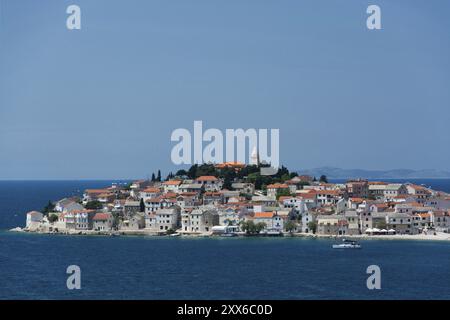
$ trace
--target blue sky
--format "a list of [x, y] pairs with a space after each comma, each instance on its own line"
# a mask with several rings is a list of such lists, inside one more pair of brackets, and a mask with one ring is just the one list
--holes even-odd
[[[448, 126], [450, 118], [450, 2], [444, 0], [426, 1], [356, 1], [293, 1], [219, 0], [103, 1], [0, 0], [0, 179], [104, 179], [145, 177], [159, 168], [165, 173], [179, 169], [171, 163], [170, 152], [174, 144], [169, 138], [175, 128], [192, 128], [194, 120], [202, 120], [206, 128], [280, 128], [280, 161], [292, 169], [332, 166], [345, 168], [388, 169], [397, 168], [450, 170], [450, 138]], [[71, 4], [80, 5], [82, 12], [82, 30], [70, 31], [66, 28], [66, 7]], [[382, 30], [370, 31], [366, 28], [366, 9], [369, 4], [378, 4], [382, 11]]]

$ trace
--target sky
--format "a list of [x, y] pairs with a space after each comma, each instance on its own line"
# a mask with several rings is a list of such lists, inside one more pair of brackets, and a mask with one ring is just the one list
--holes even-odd
[[[290, 0], [162, 0], [158, 1], [70, 0], [0, 0], [0, 179], [118, 179], [145, 178], [160, 168], [164, 174], [181, 168], [171, 162], [171, 151], [175, 144], [169, 140], [173, 129], [184, 128], [193, 131], [194, 120], [201, 120], [205, 129], [280, 128], [280, 162], [293, 170], [325, 166], [382, 170], [400, 168], [450, 170], [450, 36], [450, 1], [314, 0], [306, 1]], [[367, 8], [371, 3], [381, 7], [381, 30], [367, 30]], [[76, 3], [81, 9], [81, 30], [68, 30], [66, 7]]]

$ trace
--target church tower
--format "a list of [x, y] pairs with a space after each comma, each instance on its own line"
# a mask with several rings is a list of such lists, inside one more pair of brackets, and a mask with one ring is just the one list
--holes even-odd
[[250, 163], [251, 165], [255, 165], [259, 166], [260, 162], [259, 161], [259, 154], [256, 146], [255, 146], [252, 151], [251, 156]]

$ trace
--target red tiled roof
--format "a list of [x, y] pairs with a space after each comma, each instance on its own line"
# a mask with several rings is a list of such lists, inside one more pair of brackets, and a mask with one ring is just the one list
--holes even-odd
[[167, 185], [180, 185], [182, 182], [179, 180], [168, 180], [170, 181], [166, 181], [162, 184]]
[[86, 193], [100, 194], [105, 193], [109, 193], [109, 190], [107, 189], [86, 189], [85, 192]]
[[286, 189], [290, 187], [286, 184], [274, 183], [276, 184], [273, 184], [267, 185], [267, 189]]
[[195, 196], [199, 194], [196, 192], [183, 192], [179, 194], [181, 195], [179, 196]]
[[257, 212], [254, 214], [254, 218], [272, 218], [274, 214], [273, 212]]
[[201, 176], [196, 179], [198, 181], [217, 181], [218, 179], [214, 176]]
[[111, 214], [107, 213], [97, 213], [93, 218], [93, 220], [99, 221], [100, 220], [107, 220], [111, 218]]
[[159, 193], [160, 191], [160, 189], [159, 188], [151, 187], [150, 187], [145, 189], [144, 188], [143, 192], [150, 193]]
[[308, 192], [310, 193], [297, 193], [297, 197], [299, 197], [305, 199], [312, 199], [316, 198], [316, 193], [312, 192]]
[[167, 192], [167, 193], [161, 196], [161, 198], [166, 199], [176, 198], [179, 195], [173, 192]]
[[294, 198], [295, 200], [295, 197], [291, 196], [280, 196], [279, 199], [280, 203], [281, 202], [285, 200]]

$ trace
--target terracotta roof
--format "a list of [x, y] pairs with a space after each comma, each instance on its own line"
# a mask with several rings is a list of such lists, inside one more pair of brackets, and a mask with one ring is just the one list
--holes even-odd
[[273, 212], [257, 212], [254, 214], [254, 218], [272, 218], [274, 214]]
[[267, 185], [267, 189], [286, 189], [290, 187], [286, 184], [274, 183], [276, 184], [273, 184]]
[[161, 196], [161, 198], [166, 199], [176, 198], [179, 195], [173, 192], [167, 192], [167, 193]]
[[109, 192], [108, 189], [87, 189], [86, 188], [85, 193], [93, 193], [98, 194], [107, 193]]
[[112, 193], [102, 193], [98, 195], [99, 198], [110, 197], [115, 195]]
[[412, 203], [407, 203], [412, 207], [425, 207], [423, 205], [417, 202], [410, 202]]
[[317, 195], [318, 194], [325, 195], [332, 195], [336, 196], [341, 194], [342, 193], [338, 190], [316, 190]]
[[279, 199], [280, 203], [281, 202], [288, 199], [295, 199], [295, 197], [291, 196], [280, 196]]
[[222, 168], [231, 167], [242, 168], [246, 165], [245, 164], [238, 162], [234, 162], [234, 161], [232, 162], [226, 162], [215, 165], [216, 168]]
[[96, 221], [103, 220], [107, 220], [111, 218], [111, 214], [107, 213], [97, 213], [93, 218], [93, 220], [98, 220]]
[[217, 181], [218, 179], [214, 176], [201, 176], [196, 179], [198, 181]]
[[316, 193], [312, 192], [310, 193], [297, 193], [297, 197], [299, 197], [305, 199], [312, 199], [316, 198]]
[[161, 190], [158, 188], [152, 187], [151, 187], [144, 189], [143, 192], [150, 193], [159, 193]]
[[166, 181], [162, 184], [167, 185], [179, 185], [183, 182], [179, 180], [168, 180], [170, 181]]
[[422, 190], [426, 190], [426, 189], [425, 187], [413, 184], [409, 184], [411, 185], [407, 185], [410, 187], [414, 189], [415, 190], [419, 190], [417, 191]]

